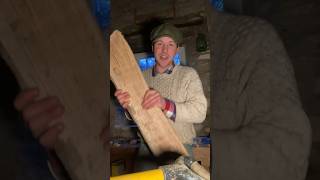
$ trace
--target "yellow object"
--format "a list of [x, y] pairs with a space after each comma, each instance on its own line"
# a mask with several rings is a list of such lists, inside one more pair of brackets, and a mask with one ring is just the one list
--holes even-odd
[[117, 176], [121, 175], [125, 173], [125, 169], [124, 165], [125, 166], [123, 161], [118, 161], [113, 163], [112, 164], [111, 175], [113, 176]]
[[135, 173], [124, 175], [112, 177], [111, 176], [110, 180], [164, 180], [164, 175], [162, 170], [160, 169], [155, 169], [157, 170], [152, 170], [136, 173]]

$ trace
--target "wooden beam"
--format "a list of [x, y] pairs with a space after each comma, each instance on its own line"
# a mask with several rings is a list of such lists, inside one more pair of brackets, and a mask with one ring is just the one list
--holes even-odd
[[107, 165], [107, 154], [99, 137], [102, 128], [106, 126], [107, 106], [106, 102], [108, 91], [106, 86], [107, 54], [103, 36], [90, 13], [87, 2], [80, 0], [53, 0], [39, 1], [17, 0], [1, 0], [0, 5], [0, 47], [1, 53], [12, 70], [22, 88], [39, 87], [42, 97], [49, 95], [57, 95], [66, 108], [64, 116], [65, 128], [56, 147], [57, 153], [73, 180], [97, 180], [106, 179]]

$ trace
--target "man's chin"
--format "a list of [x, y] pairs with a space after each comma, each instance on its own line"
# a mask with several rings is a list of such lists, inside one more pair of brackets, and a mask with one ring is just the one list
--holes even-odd
[[167, 68], [172, 64], [168, 63], [159, 63], [159, 66], [163, 68]]

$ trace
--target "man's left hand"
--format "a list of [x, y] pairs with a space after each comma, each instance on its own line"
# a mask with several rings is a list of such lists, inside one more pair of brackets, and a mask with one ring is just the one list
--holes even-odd
[[149, 109], [153, 107], [158, 107], [162, 109], [162, 111], [165, 107], [165, 99], [161, 96], [159, 92], [153, 89], [148, 89], [145, 94], [143, 99], [142, 106], [145, 109]]

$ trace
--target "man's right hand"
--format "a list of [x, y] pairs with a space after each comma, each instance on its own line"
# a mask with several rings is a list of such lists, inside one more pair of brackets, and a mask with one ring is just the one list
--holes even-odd
[[14, 104], [16, 109], [21, 112], [24, 120], [31, 130], [34, 137], [38, 139], [41, 144], [48, 149], [53, 149], [56, 142], [59, 134], [63, 131], [64, 125], [62, 121], [62, 117], [64, 113], [64, 107], [57, 97], [52, 96], [46, 97], [39, 99], [39, 91], [36, 87], [31, 89], [28, 89], [21, 92], [15, 99]]
[[130, 97], [129, 93], [124, 91], [120, 89], [119, 89], [117, 90], [116, 91], [114, 95], [116, 96], [116, 97], [118, 101], [123, 108], [127, 109], [130, 102]]

